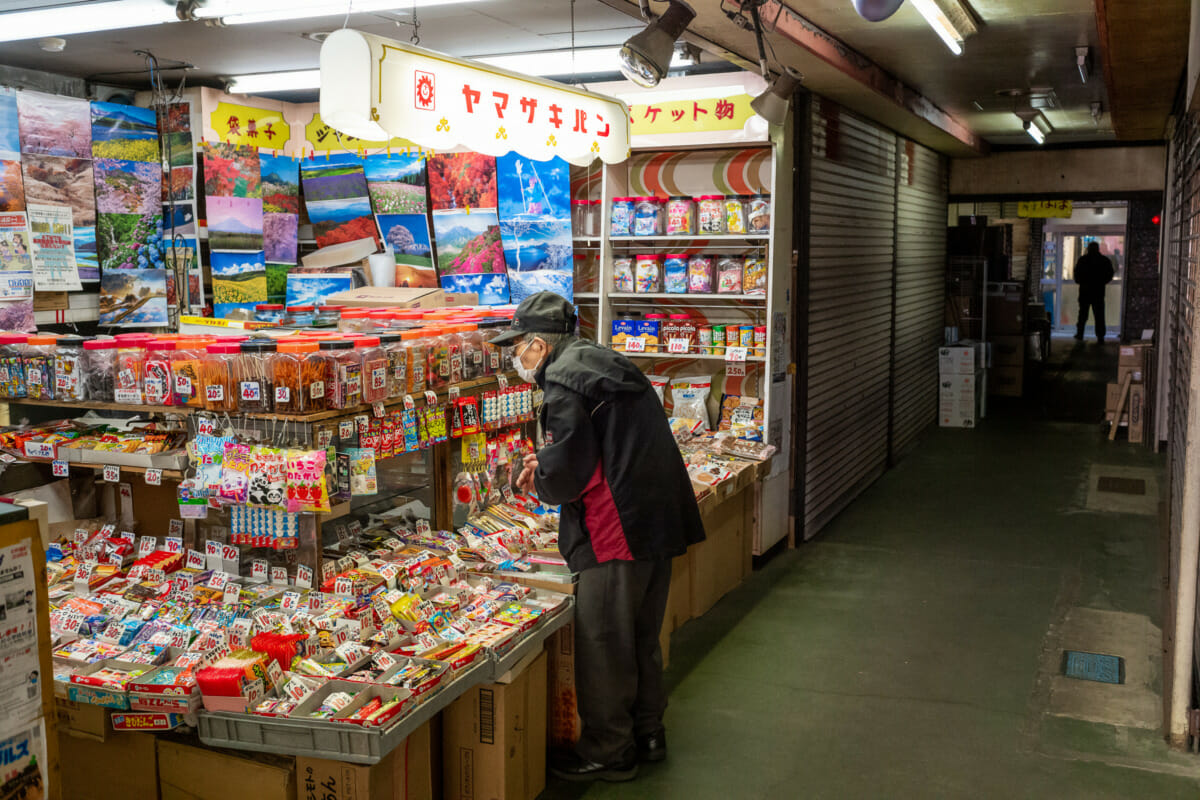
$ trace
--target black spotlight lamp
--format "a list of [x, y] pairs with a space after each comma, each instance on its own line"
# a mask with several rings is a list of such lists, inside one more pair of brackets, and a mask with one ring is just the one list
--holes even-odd
[[666, 74], [671, 64], [675, 43], [696, 15], [694, 9], [682, 0], [670, 0], [669, 6], [663, 14], [648, 24], [646, 28], [628, 39], [620, 50], [620, 71], [630, 80], [642, 87], [649, 88], [656, 86]]

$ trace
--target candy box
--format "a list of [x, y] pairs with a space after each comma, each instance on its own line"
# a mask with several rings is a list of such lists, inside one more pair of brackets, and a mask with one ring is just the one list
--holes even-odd
[[635, 335], [635, 320], [629, 319], [616, 319], [611, 321], [611, 343], [618, 349], [624, 349], [626, 339]]
[[184, 724], [184, 715], [179, 713], [145, 712], [124, 712], [122, 713], [114, 713], [111, 717], [114, 730], [123, 731], [165, 731], [174, 729]]
[[647, 351], [653, 352], [657, 351], [659, 340], [660, 324], [658, 320], [634, 320], [634, 337], [644, 337]]
[[128, 683], [146, 670], [144, 665], [112, 659], [101, 659], [81, 669], [71, 676], [68, 688], [68, 698], [73, 701], [87, 703], [121, 710], [129, 708]]
[[[410, 690], [402, 688], [375, 684], [368, 684], [364, 690], [358, 692], [353, 701], [333, 717], [334, 721], [371, 727], [381, 727], [409, 712], [416, 704], [416, 698]], [[375, 708], [373, 715], [367, 717], [367, 710]]]

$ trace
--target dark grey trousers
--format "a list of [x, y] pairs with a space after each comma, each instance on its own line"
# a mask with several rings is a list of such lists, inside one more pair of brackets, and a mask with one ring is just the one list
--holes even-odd
[[609, 561], [581, 572], [576, 589], [575, 644], [576, 687], [579, 713], [582, 720], [582, 734], [576, 749], [581, 757], [603, 764], [614, 764], [635, 756], [635, 737], [660, 731], [667, 700], [662, 677], [662, 656], [659, 638], [669, 592], [671, 559], [656, 561]]

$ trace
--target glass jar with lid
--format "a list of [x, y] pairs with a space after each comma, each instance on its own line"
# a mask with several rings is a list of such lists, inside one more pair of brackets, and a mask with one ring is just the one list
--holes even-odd
[[146, 344], [146, 358], [142, 381], [143, 398], [147, 405], [175, 405], [176, 398], [173, 383], [172, 359], [178, 343], [170, 339], [154, 339]]
[[327, 405], [331, 409], [343, 409], [359, 405], [362, 401], [362, 363], [361, 354], [356, 351], [354, 341], [343, 339], [320, 342], [320, 351], [328, 356], [331, 376], [326, 388]]
[[24, 360], [28, 398], [32, 400], [55, 400], [54, 353], [57, 337], [48, 335], [35, 335], [28, 337], [25, 347]]
[[389, 364], [386, 350], [381, 345], [379, 336], [367, 336], [356, 340], [355, 345], [362, 360], [362, 402], [374, 404], [388, 399], [388, 382]]

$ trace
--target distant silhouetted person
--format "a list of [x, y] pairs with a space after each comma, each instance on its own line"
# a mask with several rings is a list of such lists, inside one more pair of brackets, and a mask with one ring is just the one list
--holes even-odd
[[1100, 253], [1099, 243], [1093, 241], [1088, 244], [1087, 251], [1077, 262], [1074, 269], [1074, 278], [1079, 287], [1079, 309], [1076, 339], [1083, 340], [1090, 307], [1094, 316], [1094, 328], [1098, 342], [1103, 343], [1106, 334], [1104, 314], [1105, 286], [1114, 279], [1114, 270], [1111, 260]]

